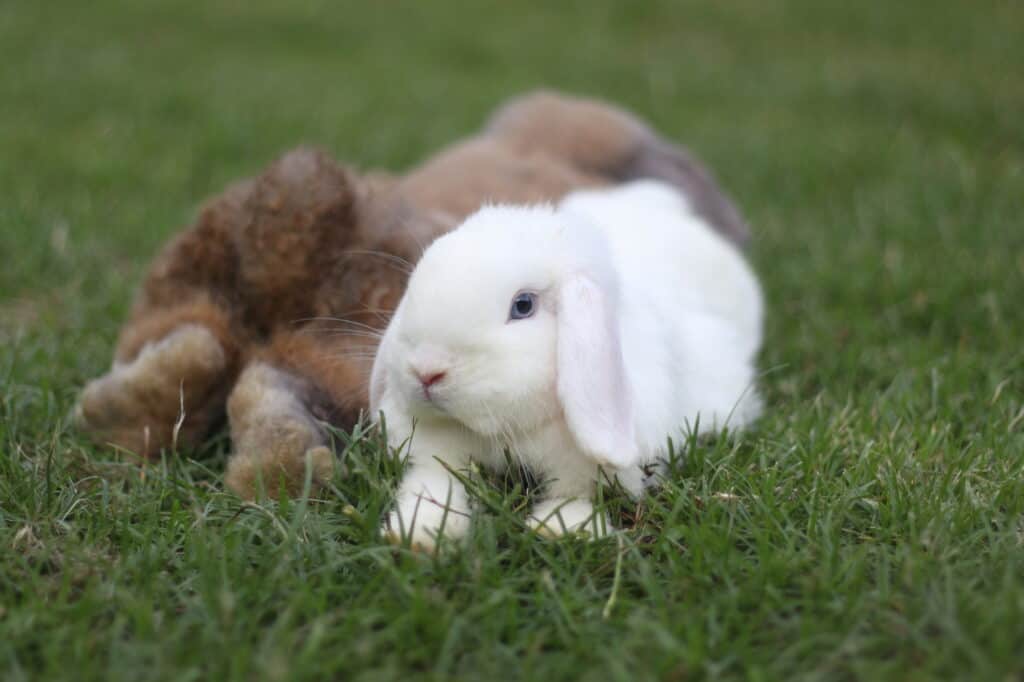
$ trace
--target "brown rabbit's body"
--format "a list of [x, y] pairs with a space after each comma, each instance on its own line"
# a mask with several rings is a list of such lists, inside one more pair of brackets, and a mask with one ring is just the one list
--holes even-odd
[[293, 493], [301, 487], [308, 461], [318, 482], [329, 476], [335, 461], [321, 422], [350, 427], [367, 407], [367, 384], [377, 337], [402, 294], [409, 268], [427, 245], [486, 202], [529, 203], [555, 200], [573, 189], [611, 184], [639, 177], [657, 177], [681, 187], [696, 210], [736, 242], [746, 239], [746, 226], [707, 172], [682, 150], [662, 140], [630, 114], [595, 101], [539, 92], [513, 100], [495, 114], [483, 132], [451, 147], [404, 176], [362, 175], [338, 165], [321, 152], [305, 149], [290, 152], [252, 180], [237, 183], [206, 204], [194, 225], [176, 237], [155, 260], [120, 337], [111, 372], [87, 385], [78, 408], [79, 423], [97, 439], [150, 457], [172, 444], [191, 446], [200, 442], [227, 412], [234, 450], [228, 465], [227, 484], [245, 497], [254, 495], [261, 480], [273, 489], [282, 481]]

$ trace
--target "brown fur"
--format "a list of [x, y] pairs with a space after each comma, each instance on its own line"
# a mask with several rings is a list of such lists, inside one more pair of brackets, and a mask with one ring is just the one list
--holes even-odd
[[335, 468], [334, 455], [327, 446], [328, 440], [308, 406], [317, 389], [307, 380], [262, 362], [252, 362], [241, 375], [227, 403], [232, 438], [236, 451], [229, 462], [225, 479], [229, 487], [249, 497], [261, 492], [275, 494], [282, 485], [289, 495], [297, 495], [304, 488], [306, 468], [311, 467], [311, 483], [317, 485], [330, 478]]
[[227, 410], [235, 452], [229, 465], [228, 486], [246, 496], [255, 495], [259, 483], [280, 479], [291, 493], [298, 491], [308, 459], [317, 482], [332, 470], [324, 458], [326, 442], [319, 421], [349, 428], [366, 408], [368, 376], [376, 343], [373, 330], [382, 330], [401, 295], [409, 269], [429, 243], [486, 202], [535, 202], [555, 200], [575, 188], [601, 186], [640, 177], [656, 177], [678, 185], [690, 198], [696, 210], [730, 238], [741, 243], [747, 239], [746, 224], [703, 166], [626, 112], [597, 101], [541, 92], [513, 99], [494, 115], [481, 133], [456, 144], [402, 176], [357, 173], [313, 149], [296, 149], [272, 164], [259, 177], [233, 185], [202, 209], [195, 224], [173, 240], [154, 261], [119, 340], [112, 372], [87, 385], [78, 408], [79, 423], [96, 438], [150, 457], [171, 444], [179, 418], [178, 445], [196, 445]]
[[110, 373], [90, 383], [83, 392], [76, 410], [77, 419], [97, 438], [143, 456], [152, 456], [175, 441], [189, 446], [201, 440], [222, 415], [223, 404], [230, 386], [224, 379], [233, 375], [234, 361], [212, 332], [192, 318], [187, 318], [180, 324], [167, 330], [163, 336], [148, 344], [128, 363], [117, 363]]

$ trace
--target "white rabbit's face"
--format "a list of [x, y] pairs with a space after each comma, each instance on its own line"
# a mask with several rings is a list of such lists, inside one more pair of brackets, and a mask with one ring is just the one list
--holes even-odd
[[388, 385], [399, 391], [414, 418], [453, 418], [481, 435], [501, 436], [536, 427], [559, 415], [556, 392], [557, 284], [561, 275], [558, 226], [551, 209], [494, 208], [478, 213], [456, 232], [436, 241], [417, 265], [400, 308], [392, 323], [395, 327], [388, 362]]

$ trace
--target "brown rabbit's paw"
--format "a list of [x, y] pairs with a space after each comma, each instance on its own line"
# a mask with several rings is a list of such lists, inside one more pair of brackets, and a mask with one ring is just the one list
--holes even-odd
[[229, 460], [225, 476], [226, 487], [243, 499], [252, 500], [267, 496], [275, 496], [283, 488], [289, 497], [298, 497], [303, 493], [308, 470], [311, 484], [310, 492], [316, 492], [333, 477], [336, 465], [334, 452], [326, 446], [318, 446], [302, 452], [281, 447], [255, 452], [236, 452]]
[[185, 414], [177, 433], [191, 444], [203, 435], [214, 417], [205, 402], [227, 368], [226, 353], [214, 334], [203, 326], [188, 324], [178, 328], [159, 341], [147, 344], [132, 362], [115, 364], [109, 373], [87, 384], [74, 410], [75, 424], [97, 441], [109, 443], [144, 456], [156, 454], [160, 449], [172, 445], [176, 425]]
[[300, 379], [261, 362], [248, 367], [242, 374], [228, 401], [228, 410], [234, 453], [229, 460], [225, 478], [226, 486], [244, 499], [254, 499], [264, 494], [275, 496], [282, 486], [290, 497], [302, 494], [308, 474], [315, 491], [332, 478], [337, 464], [335, 455], [327, 445], [327, 438], [322, 427], [310, 413], [303, 400], [304, 387]]

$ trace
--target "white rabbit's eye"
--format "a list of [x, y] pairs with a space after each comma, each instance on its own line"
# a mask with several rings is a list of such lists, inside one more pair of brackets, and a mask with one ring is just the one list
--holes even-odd
[[535, 311], [537, 295], [533, 293], [525, 292], [520, 292], [513, 299], [509, 315], [510, 320], [524, 319], [532, 316]]

